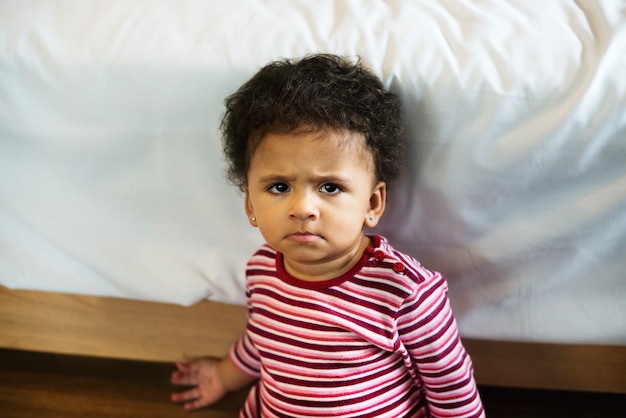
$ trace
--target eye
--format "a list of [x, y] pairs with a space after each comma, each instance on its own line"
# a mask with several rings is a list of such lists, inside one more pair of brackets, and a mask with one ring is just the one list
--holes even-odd
[[272, 185], [267, 189], [272, 193], [279, 194], [288, 192], [289, 190], [289, 185], [285, 183], [276, 183]]
[[327, 194], [336, 194], [340, 192], [341, 190], [339, 186], [335, 184], [331, 183], [324, 183], [320, 188], [320, 192]]

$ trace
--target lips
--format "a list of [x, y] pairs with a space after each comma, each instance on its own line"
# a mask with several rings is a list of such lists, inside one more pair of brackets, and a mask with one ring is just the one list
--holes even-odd
[[320, 236], [309, 232], [304, 231], [306, 232], [298, 232], [288, 235], [288, 239], [296, 242], [303, 243], [312, 243], [320, 240], [321, 238]]

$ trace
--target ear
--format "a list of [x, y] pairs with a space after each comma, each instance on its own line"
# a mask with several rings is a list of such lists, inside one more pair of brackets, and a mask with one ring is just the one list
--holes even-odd
[[378, 223], [381, 217], [384, 212], [386, 203], [386, 182], [378, 182], [375, 186], [370, 197], [369, 207], [366, 213], [366, 216], [364, 222], [364, 226], [371, 228], [375, 227]]
[[245, 187], [244, 191], [245, 195], [244, 200], [244, 205], [248, 220], [251, 226], [256, 227], [258, 226], [256, 220], [254, 209], [254, 208], [251, 201], [249, 191], [247, 187]]

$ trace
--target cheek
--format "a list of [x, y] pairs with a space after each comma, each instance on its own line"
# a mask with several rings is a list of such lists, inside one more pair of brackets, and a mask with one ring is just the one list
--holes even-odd
[[343, 207], [339, 210], [335, 210], [327, 213], [328, 217], [332, 218], [333, 222], [337, 227], [344, 230], [352, 228], [358, 228], [363, 223], [367, 208], [355, 202], [352, 204]]
[[257, 217], [256, 226], [258, 230], [265, 239], [266, 241], [271, 242], [272, 238], [276, 231], [276, 227], [271, 226], [275, 224], [275, 222], [267, 216], [263, 214], [258, 214]]
[[257, 225], [264, 233], [271, 234], [278, 229], [284, 224], [285, 220], [284, 210], [278, 204], [268, 205], [259, 204], [256, 208]]
[[266, 211], [266, 208], [268, 205], [262, 193], [254, 192], [250, 192], [248, 196], [248, 203], [249, 207], [259, 214], [264, 211]]

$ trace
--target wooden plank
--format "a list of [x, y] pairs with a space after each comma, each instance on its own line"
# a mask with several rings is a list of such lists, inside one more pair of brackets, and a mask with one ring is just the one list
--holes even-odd
[[[0, 347], [56, 353], [127, 359], [171, 362], [182, 358], [224, 355], [245, 327], [245, 307], [209, 301], [204, 301], [189, 307], [160, 303], [111, 298], [6, 289], [0, 286]], [[578, 345], [493, 341], [464, 338], [464, 343], [473, 359], [477, 381], [480, 385], [620, 393], [626, 393], [626, 346]]]
[[181, 405], [170, 401], [170, 393], [183, 389], [170, 384], [169, 378], [175, 367], [170, 363], [134, 361], [96, 357], [74, 356], [0, 349], [0, 417], [6, 418], [44, 417], [49, 418], [121, 418], [128, 417], [173, 418], [200, 416], [204, 418], [236, 418], [248, 392], [244, 390], [233, 393], [196, 415], [184, 412]]
[[86, 296], [34, 291], [10, 290], [0, 286], [0, 347], [25, 350], [116, 358], [155, 361], [170, 361], [199, 356], [223, 356], [245, 327], [245, 307], [208, 301], [188, 307], [170, 304], [114, 298]]
[[626, 393], [626, 346], [556, 344], [506, 341], [494, 341], [464, 338], [463, 342], [473, 361], [476, 380], [482, 385], [525, 388], [617, 393]]

